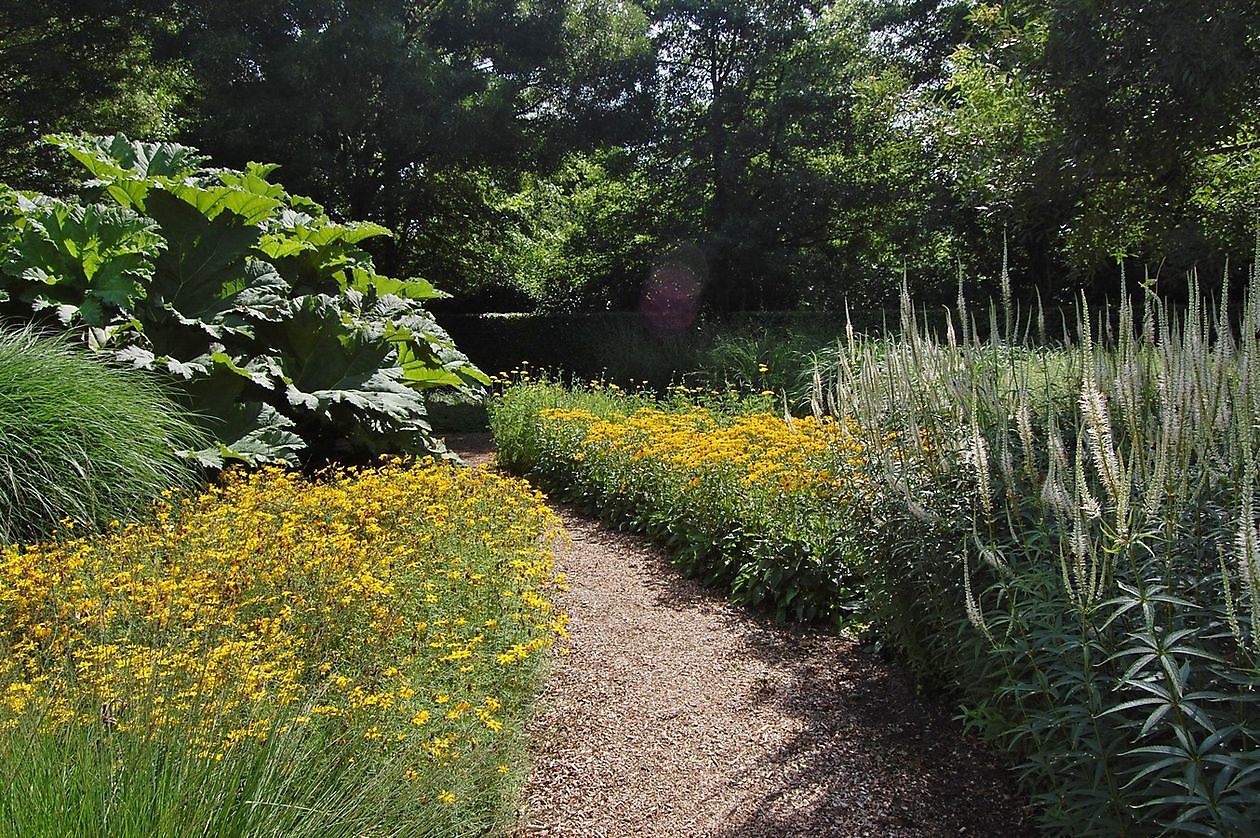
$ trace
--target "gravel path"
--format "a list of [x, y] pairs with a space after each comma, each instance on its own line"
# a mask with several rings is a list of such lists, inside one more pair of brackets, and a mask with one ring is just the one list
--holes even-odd
[[[632, 836], [768, 836], [1032, 836], [1031, 816], [990, 754], [962, 735], [946, 711], [917, 697], [903, 674], [863, 652], [854, 641], [822, 632], [780, 625], [725, 602], [720, 595], [681, 576], [658, 551], [637, 537], [614, 532], [562, 507], [559, 511], [572, 540], [555, 557], [571, 588], [558, 603], [570, 616], [569, 654], [554, 653], [531, 728], [532, 764], [523, 799], [516, 838]], [[474, 463], [489, 459], [487, 438], [448, 436], [448, 443]]]

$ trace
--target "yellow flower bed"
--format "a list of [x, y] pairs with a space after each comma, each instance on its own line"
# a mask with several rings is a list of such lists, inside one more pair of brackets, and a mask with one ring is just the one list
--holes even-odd
[[[582, 446], [607, 454], [628, 454], [632, 459], [662, 464], [683, 474], [713, 469], [736, 469], [743, 486], [763, 486], [768, 481], [784, 491], [807, 489], [830, 494], [851, 484], [852, 469], [860, 465], [861, 448], [852, 425], [828, 417], [785, 420], [782, 416], [763, 413], [731, 417], [725, 420], [700, 407], [682, 413], [643, 407], [631, 413], [601, 417], [582, 409], [551, 408], [540, 411], [541, 420], [572, 424], [583, 429]], [[592, 455], [579, 451], [579, 459]]]
[[[79, 726], [149, 738], [177, 730], [205, 759], [222, 759], [238, 744], [317, 725], [336, 741], [355, 738], [396, 760], [411, 778], [476, 751], [483, 762], [496, 748], [494, 738], [516, 730], [523, 697], [532, 687], [532, 663], [541, 651], [565, 634], [565, 617], [554, 609], [548, 595], [563, 582], [553, 571], [550, 546], [561, 533], [556, 517], [525, 483], [481, 470], [393, 462], [379, 468], [331, 473], [313, 482], [281, 469], [232, 474], [202, 496], [168, 499], [148, 522], [32, 546], [6, 548], [0, 555], [0, 729], [11, 730], [35, 717], [44, 732]], [[441, 790], [440, 801], [454, 802], [453, 792]]]
[[546, 381], [507, 386], [490, 410], [501, 463], [533, 476], [563, 497], [628, 528], [642, 532], [668, 548], [679, 568], [712, 584], [728, 587], [734, 601], [774, 608], [780, 617], [846, 623], [858, 597], [857, 545], [862, 524], [852, 513], [856, 496], [866, 490], [861, 479], [865, 460], [858, 429], [851, 422], [826, 418], [791, 418], [764, 412], [741, 412], [744, 403], [728, 403], [728, 409], [666, 403], [644, 404], [645, 396], [610, 393], [606, 389], [568, 388]]

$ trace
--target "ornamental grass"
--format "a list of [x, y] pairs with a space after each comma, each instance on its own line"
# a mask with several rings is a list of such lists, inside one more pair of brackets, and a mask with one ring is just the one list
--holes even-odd
[[30, 329], [14, 331], [0, 329], [0, 544], [42, 538], [55, 529], [62, 517], [99, 526], [143, 512], [163, 489], [196, 486], [202, 478], [195, 464], [175, 452], [200, 447], [204, 442], [184, 411], [149, 373], [110, 364], [72, 346], [63, 338], [40, 337]]
[[198, 496], [169, 496], [149, 519], [99, 535], [67, 531], [51, 541], [0, 552], [0, 834], [23, 835], [467, 835], [505, 827], [520, 773], [523, 717], [536, 684], [538, 655], [566, 631], [548, 596], [563, 582], [553, 571], [550, 548], [561, 528], [538, 495], [519, 481], [486, 472], [394, 461], [375, 468], [329, 472], [311, 480], [277, 469], [228, 474], [219, 485]]

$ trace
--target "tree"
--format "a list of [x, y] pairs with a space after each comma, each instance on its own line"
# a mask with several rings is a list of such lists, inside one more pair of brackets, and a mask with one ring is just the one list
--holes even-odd
[[[562, 159], [564, 147], [604, 142], [634, 130], [638, 79], [647, 57], [646, 22], [633, 4], [575, 0], [565, 3], [471, 2], [427, 3], [416, 0], [370, 0], [352, 5], [334, 0], [294, 3], [286, 0], [198, 4], [163, 49], [188, 56], [200, 89], [196, 118], [185, 134], [227, 162], [240, 166], [252, 159], [278, 159], [291, 183], [346, 215], [381, 222], [398, 232], [391, 246], [376, 253], [384, 266], [396, 271], [422, 272], [457, 290], [475, 285], [486, 266], [459, 244], [469, 231], [492, 231], [501, 218], [486, 195], [498, 189], [513, 189], [522, 170]], [[590, 39], [591, 28], [600, 28], [604, 36]]]
[[152, 0], [125, 3], [118, 0], [42, 0], [38, 3], [4, 0], [0, 5], [0, 86], [6, 93], [0, 101], [0, 181], [24, 188], [63, 192], [72, 187], [74, 173], [63, 157], [39, 140], [46, 133], [72, 131], [103, 133], [124, 132], [147, 140], [170, 137], [180, 125], [180, 103], [191, 83], [184, 65], [177, 60], [158, 61], [152, 53], [153, 37], [169, 24], [166, 14], [169, 3]]
[[709, 302], [720, 309], [791, 305], [797, 302], [810, 274], [817, 270], [808, 254], [828, 247], [835, 210], [849, 198], [849, 185], [836, 177], [827, 156], [849, 136], [848, 119], [851, 94], [843, 79], [852, 45], [839, 38], [823, 38], [822, 4], [792, 0], [662, 0], [647, 6], [654, 23], [654, 41], [660, 61], [658, 129], [652, 155], [660, 202], [679, 220], [676, 237], [697, 239], [708, 253], [710, 265]]
[[874, 46], [886, 66], [896, 68], [912, 87], [942, 88], [949, 74], [947, 64], [949, 58], [966, 40], [971, 31], [969, 13], [973, 3], [967, 0], [868, 0], [854, 5], [875, 39]]
[[[1217, 152], [1236, 149], [1260, 100], [1257, 84], [1260, 12], [1246, 3], [1213, 4], [1175, 0], [1146, 4], [1084, 3], [1073, 0], [1017, 0], [1003, 4], [978, 4], [968, 14], [972, 32], [945, 64], [950, 74], [936, 119], [943, 175], [988, 228], [990, 241], [1009, 233], [1018, 263], [1046, 292], [1063, 295], [1101, 278], [1100, 293], [1110, 290], [1118, 259], [1133, 258], [1183, 267], [1250, 251], [1250, 236], [1239, 236], [1238, 213], [1208, 222], [1203, 207], [1205, 178], [1234, 195], [1248, 189], [1209, 159]], [[1239, 166], [1237, 175], [1255, 185], [1254, 174]]]
[[[1260, 6], [1247, 0], [1158, 0], [1137, 4], [1105, 0], [1088, 3], [1060, 1], [1046, 4], [1047, 36], [1044, 61], [1047, 86], [1056, 93], [1056, 115], [1066, 141], [1062, 162], [1084, 186], [1077, 219], [1068, 232], [1066, 241], [1077, 262], [1087, 264], [1115, 251], [1185, 262], [1200, 262], [1214, 250], [1236, 250], [1245, 243], [1211, 240], [1191, 204], [1197, 160], [1231, 143], [1247, 121], [1253, 123], [1260, 104]], [[1111, 237], [1088, 222], [1095, 218], [1121, 230], [1121, 237]], [[1131, 222], [1112, 225], [1108, 220], [1131, 218]]]

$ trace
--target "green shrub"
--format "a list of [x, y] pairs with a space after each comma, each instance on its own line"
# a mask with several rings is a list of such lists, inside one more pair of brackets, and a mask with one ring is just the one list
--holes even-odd
[[66, 340], [40, 339], [29, 331], [0, 332], [0, 542], [32, 540], [48, 534], [66, 517], [80, 523], [102, 525], [114, 519], [125, 519], [144, 509], [165, 489], [191, 485], [197, 480], [193, 465], [175, 452], [197, 446], [200, 438], [179, 408], [149, 374], [112, 366], [68, 345]]
[[523, 361], [569, 380], [602, 380], [633, 388], [650, 387], [662, 395], [671, 384], [738, 389], [745, 394], [768, 390], [787, 393], [793, 406], [801, 405], [807, 413], [813, 366], [809, 354], [834, 344], [844, 321], [828, 315], [760, 312], [717, 321], [702, 320], [676, 332], [654, 332], [641, 313], [631, 311], [562, 315], [501, 314], [455, 315], [448, 318], [450, 332], [484, 370], [506, 371], [519, 367]]
[[439, 448], [426, 423], [422, 389], [446, 386], [471, 390], [486, 382], [421, 306], [442, 294], [421, 279], [397, 280], [378, 274], [360, 242], [389, 232], [374, 223], [335, 223], [311, 200], [290, 194], [268, 179], [274, 167], [251, 164], [242, 171], [208, 168], [194, 149], [178, 145], [134, 143], [118, 137], [53, 139], [90, 172], [79, 203], [0, 189], [0, 236], [8, 250], [0, 264], [0, 307], [14, 317], [70, 331], [88, 346], [140, 368], [162, 371], [178, 384], [219, 444], [199, 452], [202, 462], [291, 460], [302, 450], [309, 457], [362, 457], [383, 451], [424, 451]]

